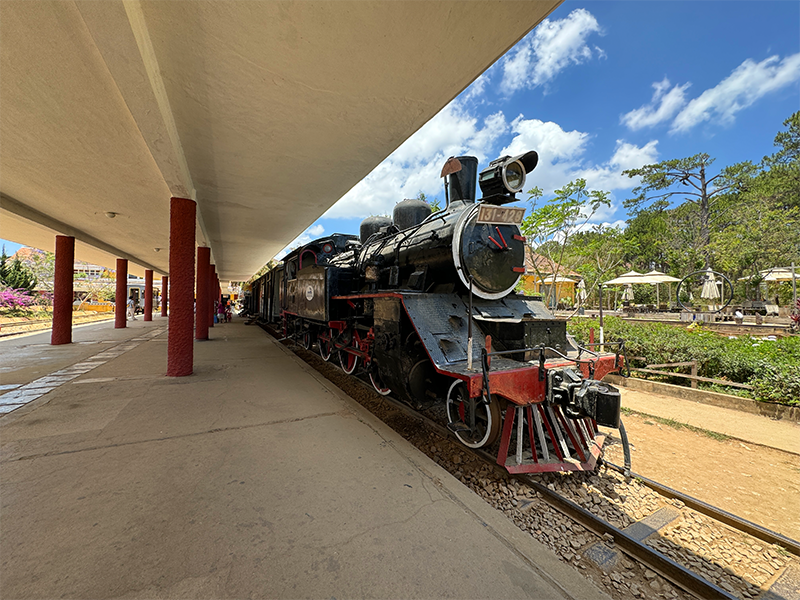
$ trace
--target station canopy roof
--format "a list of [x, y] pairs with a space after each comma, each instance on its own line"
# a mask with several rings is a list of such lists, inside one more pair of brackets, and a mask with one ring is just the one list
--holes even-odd
[[188, 197], [198, 201], [197, 241], [212, 248], [212, 257], [223, 280], [245, 280], [284, 247], [554, 9], [559, 0], [514, 2], [322, 1], [209, 2], [8, 0], [0, 2], [0, 238], [52, 250], [56, 233], [76, 236], [76, 258], [112, 267], [114, 257], [128, 258], [133, 274], [148, 268], [165, 275], [169, 269], [169, 197]]

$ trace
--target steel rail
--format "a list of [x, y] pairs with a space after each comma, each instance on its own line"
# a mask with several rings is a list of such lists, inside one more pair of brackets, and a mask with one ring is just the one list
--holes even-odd
[[[736, 596], [732, 595], [644, 543], [637, 540], [563, 496], [536, 481], [532, 477], [520, 474], [509, 474], [540, 493], [548, 504], [563, 514], [600, 536], [611, 535], [616, 545], [625, 553], [685, 591], [701, 599], [714, 599], [737, 600]], [[430, 429], [444, 437], [455, 439], [455, 435], [445, 427], [401, 402], [388, 396], [380, 397], [405, 414], [421, 421]], [[485, 461], [498, 471], [508, 475], [507, 471], [498, 465], [495, 458], [487, 452], [462, 446], [462, 450], [471, 453]], [[369, 389], [374, 389], [365, 382], [358, 380], [360, 384]]]
[[[601, 537], [611, 536], [615, 544], [620, 550], [685, 591], [701, 599], [714, 599], [737, 600], [737, 597], [729, 593], [644, 543], [639, 541], [565, 497], [536, 481], [532, 477], [521, 474], [509, 474], [497, 464], [495, 457], [483, 450], [474, 450], [462, 445], [461, 449], [474, 455], [485, 461], [493, 468], [522, 482], [540, 494], [543, 500], [555, 509]], [[447, 428], [403, 403], [389, 396], [381, 396], [379, 398], [408, 416], [421, 422], [434, 432], [443, 437], [455, 439], [455, 435]], [[721, 521], [737, 529], [740, 522], [749, 523], [744, 520], [656, 483], [652, 482], [656, 491], [665, 490], [667, 496], [681, 500], [686, 506], [704, 514], [709, 514], [699, 508], [708, 507], [707, 511], [730, 516], [729, 521]], [[753, 531], [765, 531], [790, 542], [794, 541], [751, 523]], [[354, 378], [358, 383], [366, 388], [374, 391], [373, 387], [360, 379]], [[648, 487], [651, 480], [635, 475]], [[616, 465], [603, 461], [612, 468], [622, 469]], [[753, 536], [765, 541], [762, 536]], [[741, 529], [747, 534], [751, 531]], [[677, 495], [669, 496], [672, 492]]]
[[[665, 497], [680, 500], [688, 507], [744, 533], [761, 540], [766, 543], [783, 547], [789, 553], [800, 556], [800, 542], [733, 514], [643, 476], [632, 472], [631, 476]], [[621, 473], [625, 469], [608, 461], [602, 461], [605, 465]]]

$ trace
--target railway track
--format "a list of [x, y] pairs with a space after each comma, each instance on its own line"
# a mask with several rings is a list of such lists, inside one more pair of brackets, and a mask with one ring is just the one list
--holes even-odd
[[[8, 337], [26, 333], [49, 330], [52, 326], [52, 319], [38, 319], [29, 321], [7, 323], [0, 326], [0, 338]], [[77, 325], [114, 319], [113, 312], [110, 316], [104, 316], [86, 315], [73, 318], [73, 325]], [[105, 313], [98, 313], [102, 315]]]
[[[614, 545], [628, 555], [685, 591], [699, 598], [738, 598], [732, 593], [727, 591], [628, 533], [582, 507], [557, 491], [552, 490], [532, 476], [511, 475], [537, 493], [550, 505], [605, 540], [613, 540]], [[795, 556], [800, 555], [800, 545], [791, 539], [637, 474], [632, 473], [631, 477], [657, 492], [664, 498], [680, 501], [688, 508], [699, 512], [738, 531], [756, 538], [770, 545], [780, 546]], [[420, 415], [402, 403], [388, 396], [385, 400], [410, 417], [420, 419], [429, 430], [437, 432], [438, 436], [455, 439], [450, 431], [428, 417]], [[505, 475], [505, 471], [496, 465], [494, 456], [487, 452], [466, 450], [477, 456]], [[620, 473], [625, 472], [622, 467], [607, 462], [608, 467]], [[370, 387], [364, 382], [360, 382], [366, 388]]]
[[[644, 567], [644, 585], [657, 574], [689, 596], [700, 598], [752, 598], [761, 594], [765, 581], [741, 579], [737, 587], [735, 577], [720, 577], [718, 571], [727, 572], [729, 568], [710, 569], [705, 558], [700, 566], [690, 567], [700, 560], [695, 556], [687, 555], [668, 537], [653, 536], [661, 531], [650, 529], [650, 535], [641, 535], [641, 521], [614, 524], [581, 505], [577, 493], [587, 484], [582, 477], [536, 477], [509, 474], [496, 464], [495, 457], [484, 451], [473, 451], [457, 442], [452, 432], [432, 418], [389, 396], [379, 396], [369, 383], [353, 378], [346, 378], [373, 397], [367, 404], [382, 403], [411, 421], [423, 425], [426, 431], [440, 440], [454, 444], [463, 454], [472, 456], [493, 473], [498, 480], [516, 480], [523, 488], [516, 494], [529, 509], [534, 501], [546, 503], [550, 507], [596, 537], [595, 544], [582, 544], [573, 563], [583, 569], [588, 568], [579, 562], [581, 554], [591, 554], [586, 547], [600, 546], [602, 554], [622, 553]], [[665, 504], [680, 508], [677, 512], [690, 527], [694, 527], [698, 518], [690, 514], [696, 513], [719, 524], [723, 529], [770, 546], [763, 554], [773, 566], [763, 569], [766, 575], [780, 571], [786, 564], [800, 555], [800, 543], [637, 474], [631, 474], [631, 480], [658, 495]], [[480, 486], [505, 488], [496, 483], [487, 484], [482, 478], [465, 476], [458, 465], [448, 465], [439, 457], [440, 441], [426, 447], [427, 439], [420, 448], [459, 479], [488, 500]], [[642, 585], [624, 583], [613, 573], [599, 576], [610, 593], [614, 588], [620, 597], [650, 597], [649, 590]], [[316, 355], [295, 344], [294, 351], [319, 371], [316, 361], [323, 362]], [[509, 504], [501, 501], [498, 506], [524, 529], [524, 521]], [[604, 463], [608, 470], [616, 475], [615, 481], [624, 480], [622, 467], [609, 463]], [[322, 374], [337, 384], [341, 383], [323, 370]], [[679, 597], [665, 593], [660, 595], [665, 598]], [[360, 400], [372, 413], [377, 412]], [[397, 423], [386, 423], [398, 430]], [[323, 363], [338, 371], [332, 363]], [[789, 555], [796, 557], [784, 560]]]

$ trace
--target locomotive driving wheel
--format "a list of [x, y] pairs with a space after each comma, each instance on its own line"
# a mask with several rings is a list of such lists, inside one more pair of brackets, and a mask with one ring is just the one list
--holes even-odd
[[466, 382], [456, 380], [450, 387], [447, 395], [446, 408], [448, 423], [449, 427], [463, 444], [471, 448], [481, 448], [493, 444], [500, 436], [502, 419], [499, 402], [494, 400], [487, 405], [482, 402], [482, 398], [469, 398]]
[[309, 350], [312, 345], [312, 335], [310, 331], [306, 330], [302, 335], [301, 340], [301, 344], [304, 349]]
[[344, 372], [349, 375], [355, 371], [358, 361], [358, 356], [350, 353], [343, 349], [339, 351], [339, 358], [340, 364]]
[[320, 337], [317, 341], [319, 353], [322, 359], [327, 362], [330, 361], [332, 353], [332, 344], [330, 339], [324, 339]]
[[383, 396], [389, 395], [391, 393], [391, 389], [387, 386], [386, 386], [381, 377], [374, 369], [369, 375], [372, 384], [374, 388], [377, 393]]

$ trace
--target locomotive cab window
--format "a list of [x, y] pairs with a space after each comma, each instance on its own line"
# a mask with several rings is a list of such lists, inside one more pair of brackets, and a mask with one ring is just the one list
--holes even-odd
[[317, 256], [316, 252], [312, 249], [305, 249], [300, 256], [300, 270], [306, 267], [317, 263]]
[[296, 279], [298, 263], [297, 265], [297, 259], [293, 259], [288, 262], [286, 267], [287, 277], [288, 280]]

